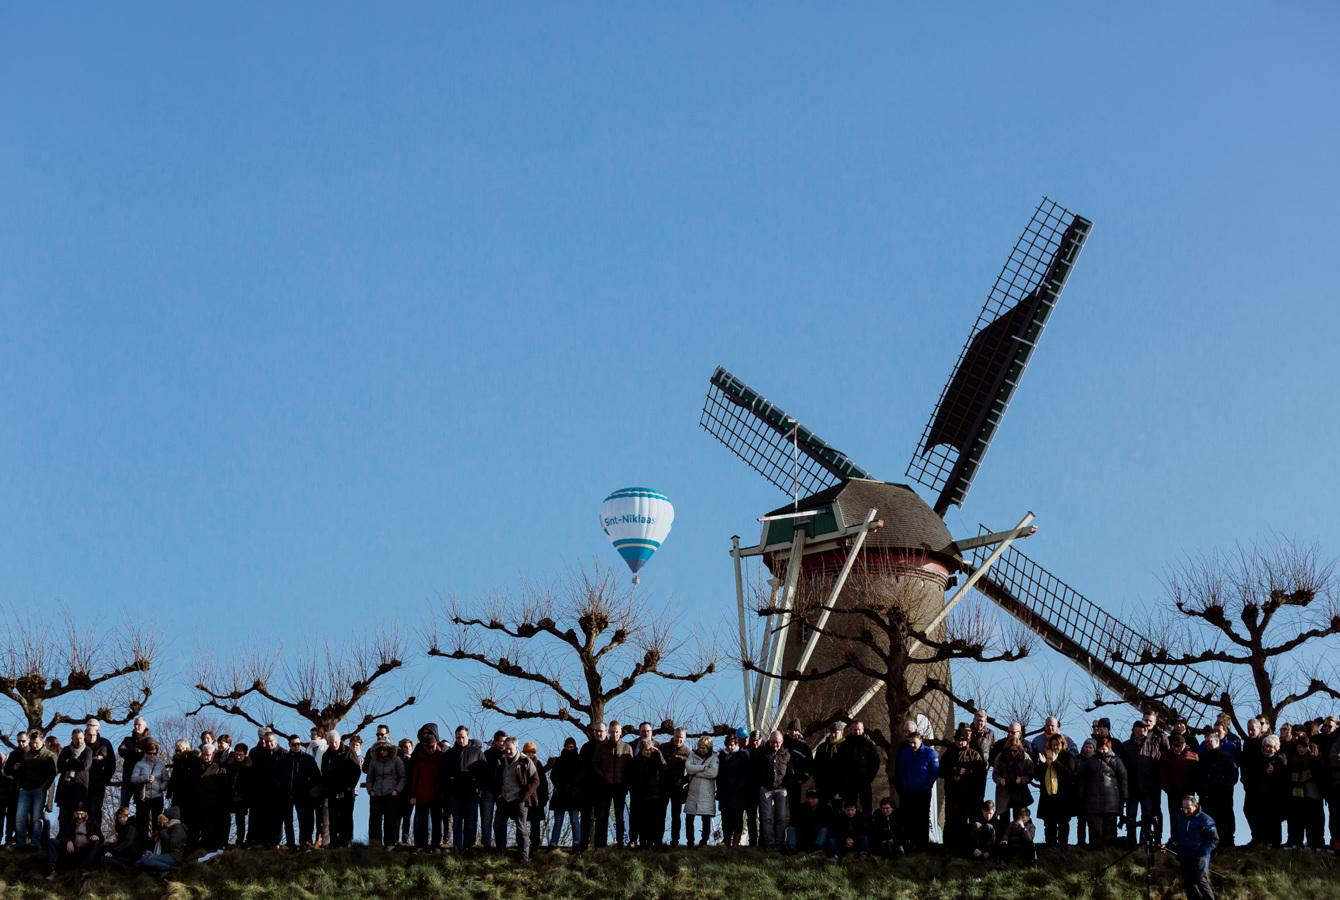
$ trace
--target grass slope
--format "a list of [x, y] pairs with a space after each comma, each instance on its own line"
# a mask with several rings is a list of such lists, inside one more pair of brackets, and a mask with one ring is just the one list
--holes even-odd
[[[104, 871], [85, 878], [69, 873], [50, 883], [40, 879], [36, 857], [0, 852], [0, 897], [42, 900], [59, 897], [134, 898], [236, 898], [240, 900], [352, 897], [479, 898], [625, 896], [690, 898], [743, 897], [830, 898], [994, 898], [1028, 900], [1118, 899], [1144, 897], [1145, 883], [1142, 856], [1129, 857], [1097, 879], [1093, 873], [1118, 854], [1044, 850], [1037, 868], [1000, 870], [940, 856], [912, 857], [894, 862], [827, 863], [815, 857], [791, 857], [714, 848], [656, 853], [597, 851], [577, 856], [542, 853], [537, 861], [523, 867], [517, 858], [428, 856], [355, 847], [347, 850], [294, 853], [283, 851], [232, 852], [207, 864], [189, 864], [166, 880]], [[1220, 898], [1333, 897], [1340, 895], [1340, 860], [1326, 853], [1239, 850], [1215, 860], [1215, 886]], [[1153, 897], [1181, 897], [1175, 860], [1166, 855], [1157, 860]]]

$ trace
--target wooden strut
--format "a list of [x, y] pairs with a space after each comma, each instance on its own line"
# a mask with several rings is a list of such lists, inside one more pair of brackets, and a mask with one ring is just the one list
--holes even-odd
[[[942, 609], [922, 631], [928, 635], [945, 620], [954, 607], [960, 602], [1003, 554], [1013, 542], [1021, 536], [1029, 536], [1032, 532], [1021, 534], [1036, 516], [1030, 511], [1019, 522], [1012, 531], [993, 551], [978, 569], [976, 569], [945, 605]], [[844, 718], [851, 722], [860, 712], [886, 685], [883, 681], [872, 679], [872, 683], [865, 693], [847, 710]], [[908, 649], [908, 657], [916, 653], [924, 644], [918, 639], [914, 639]], [[896, 723], [889, 723], [890, 730], [897, 727]]]
[[[822, 608], [818, 619], [796, 666], [796, 671], [803, 673], [817, 647], [818, 641], [824, 629], [860, 553], [867, 536], [883, 524], [875, 521], [878, 510], [872, 507], [868, 512], [861, 529], [850, 547], [844, 564]], [[787, 686], [777, 710], [773, 724], [774, 729], [780, 728], [784, 717], [798, 685], [797, 681], [791, 680]]]
[[[742, 661], [750, 658], [748, 645], [743, 583], [742, 563], [740, 553], [740, 537], [733, 534], [731, 554], [733, 558], [739, 627], [740, 652]], [[753, 704], [750, 689], [750, 672], [742, 665], [746, 722], [752, 723], [754, 718]]]

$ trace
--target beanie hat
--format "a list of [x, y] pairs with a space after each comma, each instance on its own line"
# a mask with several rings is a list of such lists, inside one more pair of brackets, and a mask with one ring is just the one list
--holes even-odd
[[418, 738], [422, 741], [427, 739], [430, 735], [435, 741], [440, 739], [437, 724], [430, 722], [421, 726], [417, 733]]
[[735, 734], [738, 739], [742, 742], [747, 740], [749, 736], [749, 732], [745, 727], [741, 726], [736, 729]]
[[787, 723], [786, 729], [788, 732], [795, 731], [803, 731], [799, 718], [794, 717]]

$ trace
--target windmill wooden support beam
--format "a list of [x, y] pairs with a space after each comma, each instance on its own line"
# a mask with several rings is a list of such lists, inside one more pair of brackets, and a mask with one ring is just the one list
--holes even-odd
[[[743, 660], [749, 659], [748, 632], [746, 621], [742, 564], [740, 552], [740, 539], [738, 535], [733, 535], [731, 553], [733, 561], [739, 625], [740, 657]], [[746, 723], [754, 721], [753, 703], [750, 688], [750, 673], [742, 664], [741, 669], [743, 680]]]
[[[768, 634], [772, 637], [770, 646], [765, 649], [766, 671], [761, 680], [760, 698], [755, 707], [755, 719], [752, 724], [753, 730], [761, 730], [766, 723], [766, 711], [771, 706], [774, 694], [778, 686], [781, 665], [791, 622], [791, 614], [805, 550], [806, 526], [802, 523], [795, 527], [785, 578], [782, 589], [781, 610], [777, 615], [769, 618]], [[771, 624], [775, 618], [777, 622], [776, 628]]]
[[[1001, 541], [987, 558], [969, 577], [933, 619], [923, 628], [923, 633], [929, 634], [946, 620], [950, 612], [977, 584], [1017, 538], [1032, 535], [1036, 530], [1028, 528], [1035, 516], [1030, 510], [1019, 522], [1007, 537]], [[870, 687], [846, 712], [844, 719], [851, 721], [885, 686], [884, 681], [872, 680]], [[923, 645], [921, 641], [913, 640], [908, 648], [908, 656], [914, 655]], [[889, 723], [891, 729], [896, 727], [896, 723]]]
[[[803, 673], [816, 649], [820, 637], [825, 627], [865, 542], [867, 535], [884, 524], [875, 520], [878, 510], [872, 507], [868, 512], [863, 524], [849, 550], [843, 566], [828, 595], [813, 630], [808, 639], [796, 667], [796, 671]], [[792, 680], [787, 686], [773, 720], [773, 729], [780, 728], [786, 712], [797, 688], [798, 682]]]

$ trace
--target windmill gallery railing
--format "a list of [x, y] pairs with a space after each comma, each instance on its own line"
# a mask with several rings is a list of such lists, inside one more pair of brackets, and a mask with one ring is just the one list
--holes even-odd
[[[1204, 718], [1205, 705], [1170, 691], [1182, 685], [1202, 697], [1214, 693], [1215, 683], [1194, 668], [1159, 664], [1136, 665], [1113, 660], [1113, 650], [1137, 648], [1150, 643], [1143, 636], [1013, 547], [1008, 549], [978, 584], [978, 590], [1045, 640], [1048, 645], [1077, 663], [1111, 691], [1131, 704], [1161, 707], [1163, 712], [1195, 722]], [[980, 566], [991, 549], [986, 547], [973, 550], [973, 563]]]

